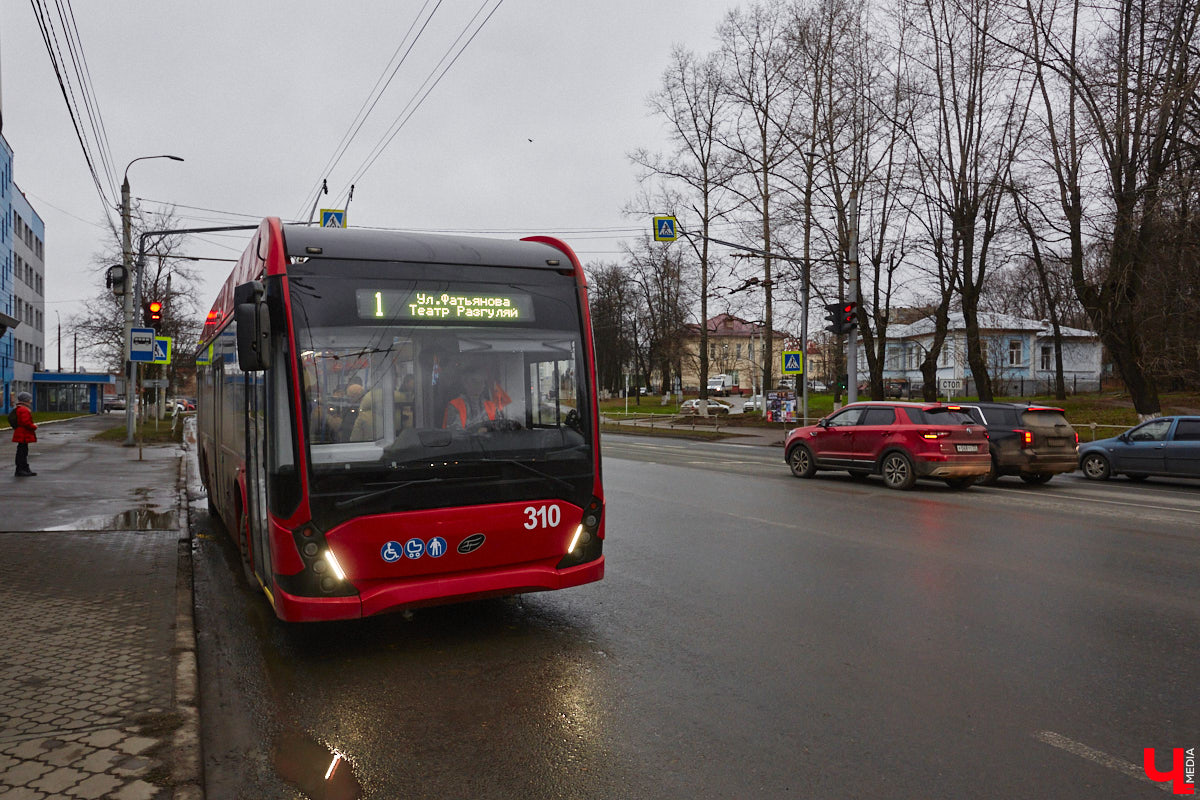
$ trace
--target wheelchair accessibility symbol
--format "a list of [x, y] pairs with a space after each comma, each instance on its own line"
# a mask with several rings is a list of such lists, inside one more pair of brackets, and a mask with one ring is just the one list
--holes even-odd
[[403, 549], [399, 542], [390, 541], [385, 544], [381, 550], [381, 556], [385, 562], [390, 563], [400, 560], [403, 556]]

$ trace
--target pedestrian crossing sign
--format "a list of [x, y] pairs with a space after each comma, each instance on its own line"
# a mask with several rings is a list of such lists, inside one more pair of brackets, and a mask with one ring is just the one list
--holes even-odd
[[161, 364], [169, 364], [171, 360], [172, 339], [169, 337], [155, 337], [153, 348], [153, 357], [150, 363]]
[[346, 211], [343, 209], [321, 209], [321, 227], [326, 228], [346, 228]]
[[781, 371], [783, 375], [803, 374], [803, 356], [801, 351], [783, 351], [782, 356], [782, 367]]
[[678, 237], [678, 223], [676, 218], [672, 216], [657, 216], [653, 218], [654, 226], [654, 237], [655, 241], [675, 241]]

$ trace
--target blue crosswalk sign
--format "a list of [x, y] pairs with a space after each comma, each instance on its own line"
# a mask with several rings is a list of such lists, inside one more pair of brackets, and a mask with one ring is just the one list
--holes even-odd
[[346, 228], [346, 211], [343, 209], [321, 209], [321, 227], [326, 228]]
[[155, 337], [154, 339], [151, 363], [164, 364], [171, 364], [172, 338], [168, 337]]
[[678, 223], [676, 218], [672, 216], [658, 216], [653, 218], [654, 224], [654, 237], [655, 241], [675, 241], [678, 237]]
[[803, 374], [803, 359], [801, 351], [784, 351], [782, 354], [782, 373], [786, 375]]

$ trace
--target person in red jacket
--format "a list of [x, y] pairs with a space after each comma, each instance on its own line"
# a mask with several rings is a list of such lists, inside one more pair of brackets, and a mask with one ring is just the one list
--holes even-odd
[[12, 441], [17, 443], [15, 476], [20, 477], [34, 476], [38, 474], [31, 470], [28, 461], [29, 444], [37, 441], [36, 432], [37, 425], [33, 422], [31, 407], [33, 397], [27, 392], [21, 392], [17, 394], [16, 417], [16, 424], [13, 429]]

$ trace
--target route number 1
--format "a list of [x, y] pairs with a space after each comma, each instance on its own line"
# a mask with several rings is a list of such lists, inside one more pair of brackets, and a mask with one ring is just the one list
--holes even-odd
[[535, 507], [531, 506], [526, 507], [523, 511], [527, 518], [524, 527], [529, 530], [548, 527], [553, 528], [558, 527], [561, 521], [561, 511], [559, 506], [555, 505]]

